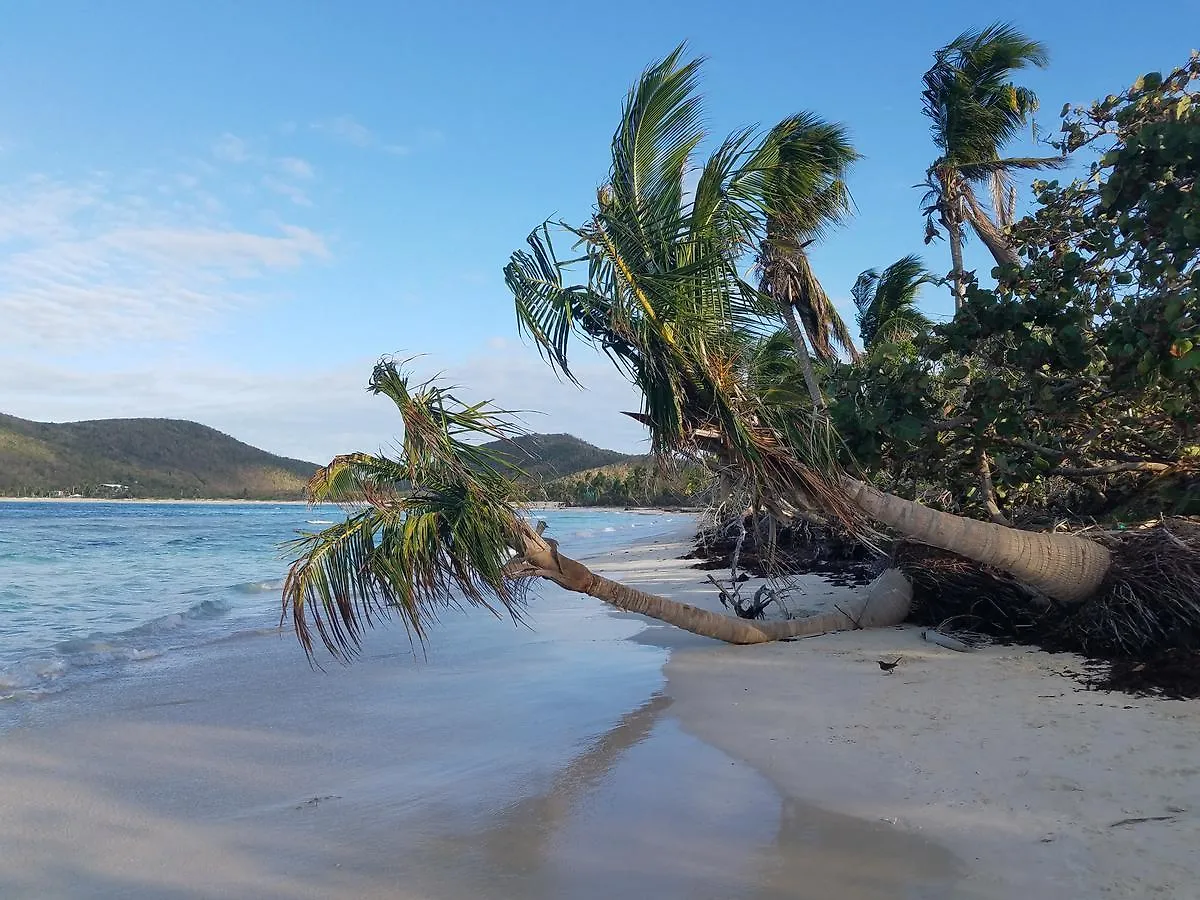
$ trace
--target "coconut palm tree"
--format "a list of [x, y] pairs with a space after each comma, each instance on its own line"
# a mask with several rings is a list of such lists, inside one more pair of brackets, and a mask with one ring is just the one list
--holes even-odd
[[365, 628], [397, 616], [413, 638], [424, 641], [430, 624], [445, 610], [476, 606], [521, 620], [525, 590], [533, 580], [546, 579], [570, 591], [586, 594], [622, 610], [648, 616], [699, 634], [740, 645], [899, 622], [907, 613], [912, 590], [895, 572], [855, 607], [795, 620], [761, 623], [725, 616], [613, 582], [560, 552], [556, 541], [520, 514], [518, 470], [504, 456], [477, 446], [480, 439], [506, 440], [519, 433], [506, 412], [486, 403], [467, 404], [435, 380], [417, 384], [394, 360], [384, 359], [376, 365], [368, 389], [393, 401], [403, 421], [403, 438], [398, 458], [361, 453], [338, 456], [314, 475], [308, 486], [311, 502], [338, 503], [348, 509], [345, 521], [291, 542], [294, 557], [283, 587], [284, 612], [310, 656], [318, 640], [335, 656], [350, 657], [358, 650]]
[[932, 277], [924, 268], [920, 257], [908, 254], [879, 273], [876, 269], [866, 270], [859, 275], [851, 291], [852, 297], [858, 310], [857, 321], [864, 348], [868, 350], [878, 342], [909, 338], [931, 327], [931, 322], [915, 304], [922, 285], [932, 282]]
[[[1029, 66], [1045, 67], [1049, 55], [1043, 44], [1028, 38], [1012, 26], [998, 22], [978, 31], [965, 32], [936, 52], [934, 65], [924, 74], [923, 112], [932, 122], [932, 138], [941, 153], [927, 172], [924, 210], [927, 217], [926, 244], [939, 235], [938, 224], [947, 232], [952, 258], [951, 280], [957, 311], [965, 297], [966, 281], [962, 255], [966, 224], [970, 225], [992, 254], [998, 265], [1017, 265], [1019, 259], [1003, 229], [1012, 223], [1015, 199], [1012, 176], [1015, 171], [1053, 168], [1062, 164], [1062, 157], [1002, 157], [1002, 150], [1028, 121], [1038, 104], [1035, 93], [1010, 81], [1012, 73]], [[980, 202], [975, 188], [988, 185], [994, 220]]]
[[766, 188], [766, 226], [756, 261], [760, 276], [759, 290], [774, 301], [790, 333], [814, 402], [823, 405], [808, 355], [810, 351], [819, 360], [832, 363], [837, 357], [836, 346], [855, 358], [859, 355], [848, 329], [816, 277], [807, 254], [807, 247], [850, 214], [850, 200], [845, 180], [848, 169], [859, 156], [850, 143], [844, 128], [803, 112], [778, 124], [767, 141], [779, 143], [779, 164], [772, 169]]
[[[780, 159], [779, 143], [743, 131], [724, 141], [704, 163], [690, 199], [682, 184], [688, 161], [701, 137], [694, 86], [697, 62], [682, 63], [679, 51], [645, 72], [630, 95], [613, 146], [613, 169], [590, 220], [581, 226], [559, 226], [582, 252], [575, 262], [559, 260], [548, 224], [535, 231], [505, 269], [521, 326], [555, 368], [571, 377], [569, 354], [575, 340], [603, 350], [643, 393], [643, 419], [658, 452], [705, 452], [752, 491], [755, 503], [782, 517], [797, 509], [819, 509], [869, 538], [869, 520], [1013, 574], [1058, 601], [1078, 601], [1094, 592], [1109, 568], [1108, 550], [1076, 536], [1034, 534], [946, 514], [877, 490], [841, 470], [828, 418], [789, 381], [772, 377], [761, 296], [739, 277], [739, 262], [758, 244], [769, 208], [764, 196]], [[515, 436], [510, 417], [488, 404], [467, 404], [435, 381], [415, 385], [402, 367], [385, 358], [375, 369], [368, 389], [397, 405], [404, 433], [397, 458], [356, 452], [335, 458], [309, 482], [310, 500], [343, 504], [346, 520], [296, 540], [283, 592], [284, 610], [310, 654], [318, 641], [336, 655], [353, 655], [366, 628], [395, 615], [418, 641], [443, 610], [475, 606], [521, 618], [525, 589], [538, 578], [715, 639], [751, 643], [902, 622], [912, 594], [905, 578], [892, 571], [853, 605], [828, 614], [781, 622], [756, 622], [720, 615], [611, 581], [565, 555], [543, 529], [522, 517], [514, 469], [478, 442]], [[585, 277], [576, 284], [568, 277], [581, 267]]]
[[[699, 113], [693, 91], [696, 63], [681, 64], [678, 51], [646, 72], [631, 94], [615, 140], [610, 186], [602, 189], [592, 221], [581, 227], [560, 226], [579, 246], [586, 279], [572, 284], [576, 264], [560, 262], [547, 225], [529, 235], [529, 250], [516, 252], [505, 271], [520, 325], [555, 369], [570, 375], [569, 350], [574, 338], [608, 353], [644, 396], [640, 420], [648, 425], [655, 452], [706, 451], [740, 474], [759, 504], [784, 517], [796, 510], [819, 510], [869, 537], [868, 520], [885, 525], [909, 537], [1006, 571], [1058, 601], [1077, 602], [1096, 591], [1110, 566], [1110, 553], [1094, 541], [1063, 534], [1036, 534], [946, 514], [882, 492], [844, 472], [837, 464], [837, 439], [822, 412], [786, 391], [763, 395], [745, 375], [757, 340], [746, 312], [756, 310], [743, 281], [731, 276], [748, 247], [746, 237], [764, 232], [774, 190], [783, 183], [786, 158], [772, 132], [757, 146], [743, 132], [725, 141], [705, 164], [692, 203], [682, 202], [686, 152], [700, 142], [699, 126], [681, 127]], [[636, 138], [637, 155], [627, 144]]]

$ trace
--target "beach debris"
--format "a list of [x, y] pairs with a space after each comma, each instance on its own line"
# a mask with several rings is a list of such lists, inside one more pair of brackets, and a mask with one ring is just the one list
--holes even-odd
[[1161, 816], [1155, 816], [1135, 817], [1123, 819], [1110, 824], [1110, 828], [1153, 822], [1174, 821], [1177, 817], [1173, 815], [1165, 815]]
[[913, 606], [908, 620], [972, 645], [971, 635], [985, 636], [991, 643], [1033, 645], [1052, 652], [1069, 651], [1087, 658], [1083, 671], [1054, 672], [1082, 682], [1086, 690], [1118, 691], [1134, 695], [1178, 700], [1200, 698], [1200, 517], [1165, 517], [1142, 525], [1106, 530], [1097, 525], [1077, 531], [1107, 548], [1115, 563], [1107, 579], [1095, 595], [1078, 604], [1060, 605], [1004, 573], [948, 552], [908, 541], [895, 547], [893, 564], [903, 570], [913, 584]]
[[325, 801], [340, 799], [340, 795], [326, 795], [322, 796], [315, 796], [299, 804], [294, 808], [298, 810], [309, 808], [315, 808]]
[[960, 652], [969, 652], [972, 648], [962, 641], [933, 629], [926, 629], [921, 631], [921, 637], [928, 642], [952, 650]]
[[761, 619], [765, 617], [766, 610], [773, 602], [783, 610], [786, 618], [786, 608], [783, 604], [781, 596], [785, 591], [775, 588], [768, 584], [761, 585], [750, 599], [742, 598], [740, 586], [745, 577], [736, 577], [727, 582], [728, 587], [710, 574], [705, 578], [717, 588], [719, 598], [722, 605], [734, 612], [741, 619]]
[[897, 665], [902, 661], [903, 657], [898, 657], [893, 661], [878, 660], [877, 663], [880, 669], [884, 674], [888, 675], [892, 674]]

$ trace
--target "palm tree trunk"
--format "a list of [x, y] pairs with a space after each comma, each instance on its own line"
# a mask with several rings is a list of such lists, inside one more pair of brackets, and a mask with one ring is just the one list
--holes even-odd
[[960, 311], [965, 300], [966, 288], [966, 278], [963, 263], [963, 245], [964, 237], [961, 223], [956, 216], [950, 215], [945, 218], [952, 259], [951, 281], [956, 313]]
[[798, 364], [813, 403], [815, 407], [822, 410], [827, 408], [812, 362], [805, 336], [798, 321], [794, 308], [788, 303], [781, 299], [778, 303], [780, 313], [785, 323], [794, 345]]
[[997, 264], [1002, 266], [1008, 265], [1016, 267], [1020, 267], [1020, 259], [1004, 232], [994, 223], [972, 193], [967, 193], [968, 219], [973, 229], [992, 254]]
[[853, 502], [873, 519], [911, 538], [1006, 572], [1055, 600], [1065, 603], [1077, 603], [1094, 594], [1104, 580], [1111, 564], [1111, 556], [1108, 550], [1095, 542], [1072, 535], [1033, 533], [945, 513], [880, 491], [855, 479], [843, 476], [842, 483]]
[[568, 590], [594, 597], [621, 610], [650, 617], [698, 635], [736, 644], [752, 644], [817, 635], [852, 629], [898, 625], [907, 617], [911, 603], [911, 584], [899, 570], [889, 570], [879, 577], [861, 597], [835, 611], [792, 620], [758, 621], [726, 616], [628, 586], [596, 574], [581, 563], [558, 553], [554, 544], [526, 529], [522, 568], [514, 569], [514, 574], [534, 575], [548, 579]]
[[986, 510], [992, 522], [1004, 526], [1010, 525], [999, 506], [992, 477], [989, 457], [984, 449], [980, 449], [978, 455], [978, 471], [980, 478], [980, 487]]

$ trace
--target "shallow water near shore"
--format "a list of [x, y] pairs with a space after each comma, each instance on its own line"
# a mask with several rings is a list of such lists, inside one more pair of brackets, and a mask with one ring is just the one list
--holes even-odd
[[[339, 508], [257, 504], [208, 505], [122, 502], [64, 503], [7, 503], [0, 506], [0, 700], [37, 700], [83, 682], [153, 670], [147, 663], [165, 655], [192, 652], [217, 640], [277, 628], [285, 561], [279, 545], [301, 533], [315, 531], [343, 517]], [[551, 534], [583, 556], [675, 527], [686, 518], [677, 514], [627, 514], [610, 510], [550, 510], [540, 514], [550, 522]], [[13, 714], [0, 703], [0, 726]]]
[[[662, 668], [669, 650], [634, 638], [645, 620], [609, 614], [598, 602], [549, 587], [530, 598], [529, 628], [482, 614], [446, 616], [425, 650], [411, 647], [399, 627], [370, 633], [362, 657], [350, 666], [309, 667], [292, 636], [266, 633], [277, 600], [266, 592], [226, 594], [231, 609], [207, 619], [176, 624], [155, 656], [61, 679], [70, 689], [0, 703], [10, 727], [1, 734], [0, 897], [197, 900], [217, 897], [423, 900], [633, 897], [682, 898], [952, 897], [957, 862], [930, 843], [883, 825], [822, 812], [783, 796], [756, 771], [684, 732], [673, 717]], [[566, 510], [546, 515], [566, 546], [580, 556], [612, 550], [645, 533], [647, 546], [687, 532], [683, 517]], [[175, 574], [180, 584], [197, 573], [235, 584], [278, 576], [268, 567], [278, 525], [328, 517], [296, 507], [259, 511], [241, 522], [247, 539], [264, 543], [263, 556], [233, 554]], [[109, 571], [133, 578], [139, 543], [131, 540], [122, 566]], [[61, 521], [44, 539], [87, 545]], [[162, 632], [109, 630], [136, 646]], [[171, 541], [171, 522], [159, 520], [140, 533]], [[71, 615], [102, 616], [80, 605]]]

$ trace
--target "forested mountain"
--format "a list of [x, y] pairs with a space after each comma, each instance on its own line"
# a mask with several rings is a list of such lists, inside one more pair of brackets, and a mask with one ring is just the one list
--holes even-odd
[[189, 421], [166, 419], [112, 419], [56, 424], [40, 423], [0, 414], [0, 496], [45, 496], [60, 493], [96, 497], [302, 499], [305, 482], [318, 467], [313, 463], [277, 456], [243, 443], [214, 429]]
[[484, 448], [505, 458], [536, 481], [544, 482], [583, 471], [632, 460], [636, 458], [632, 455], [600, 448], [569, 434], [530, 434], [517, 437], [510, 441], [496, 441], [485, 444]]

